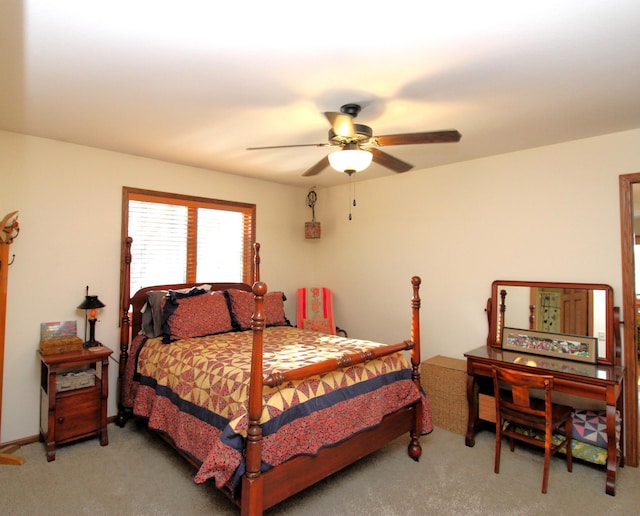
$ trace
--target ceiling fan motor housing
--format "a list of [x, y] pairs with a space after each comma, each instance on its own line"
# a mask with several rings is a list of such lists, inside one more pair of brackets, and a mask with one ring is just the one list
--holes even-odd
[[341, 106], [340, 111], [345, 114], [347, 114], [353, 117], [354, 118], [359, 114], [361, 110], [361, 106], [357, 104], [351, 103]]
[[346, 137], [337, 135], [332, 128], [328, 133], [328, 139], [330, 144], [339, 146], [350, 143], [364, 143], [370, 140], [373, 135], [373, 131], [369, 126], [358, 124], [354, 124], [354, 133], [353, 137]]

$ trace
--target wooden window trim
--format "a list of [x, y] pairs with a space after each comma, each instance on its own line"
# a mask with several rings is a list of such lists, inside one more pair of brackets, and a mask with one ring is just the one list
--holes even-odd
[[[253, 249], [255, 242], [255, 230], [256, 208], [255, 204], [216, 199], [136, 188], [124, 186], [122, 200], [122, 220], [121, 241], [123, 250], [125, 240], [128, 236], [129, 201], [134, 200], [179, 205], [188, 207], [189, 217], [195, 219], [196, 208], [206, 208], [239, 212], [244, 213], [245, 227], [244, 231], [245, 241], [243, 263], [243, 282], [251, 284], [254, 278]], [[187, 259], [188, 267], [187, 282], [195, 282], [195, 253], [189, 253]], [[189, 228], [188, 237], [188, 249], [195, 249], [192, 245], [197, 237], [197, 228], [195, 224]]]

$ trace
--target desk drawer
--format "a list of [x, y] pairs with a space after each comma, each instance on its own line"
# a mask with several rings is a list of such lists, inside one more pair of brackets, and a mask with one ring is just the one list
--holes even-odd
[[495, 398], [496, 397], [484, 394], [478, 394], [478, 418], [495, 423], [496, 421], [496, 415]]

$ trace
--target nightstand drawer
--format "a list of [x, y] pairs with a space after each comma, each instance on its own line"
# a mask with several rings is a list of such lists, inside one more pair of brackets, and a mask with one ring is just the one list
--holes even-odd
[[[38, 352], [41, 363], [40, 435], [46, 446], [47, 461], [55, 461], [55, 452], [57, 444], [66, 443], [94, 436], [99, 438], [101, 447], [108, 445], [107, 417], [108, 385], [108, 371], [109, 359], [113, 351], [105, 346], [94, 348], [47, 355]], [[73, 376], [69, 382], [69, 375]], [[79, 377], [81, 381], [75, 382]]]
[[96, 388], [89, 388], [81, 390], [83, 392], [76, 391], [71, 395], [58, 397], [56, 404], [55, 427], [54, 438], [56, 442], [62, 442], [68, 439], [97, 432], [101, 425], [101, 401], [96, 392]]

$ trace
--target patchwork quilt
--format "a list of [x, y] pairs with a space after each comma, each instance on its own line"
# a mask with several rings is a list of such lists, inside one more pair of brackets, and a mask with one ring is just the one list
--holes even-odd
[[[134, 413], [148, 419], [150, 428], [169, 434], [178, 447], [201, 464], [194, 481], [200, 483], [213, 478], [219, 487], [234, 488], [243, 473], [242, 453], [248, 425], [247, 415], [252, 339], [251, 330], [180, 340], [165, 345], [160, 338], [149, 339], [139, 336], [133, 342], [126, 374], [127, 387], [124, 391], [124, 405], [133, 407]], [[412, 381], [410, 364], [402, 352], [273, 388], [265, 387], [263, 409], [260, 421], [263, 433], [262, 454], [264, 471], [300, 454], [314, 455], [322, 448], [342, 441], [354, 434], [377, 425], [387, 414], [421, 401], [423, 410], [422, 433], [430, 433], [432, 425], [428, 401]], [[277, 371], [284, 372], [348, 353], [353, 353], [383, 345], [371, 342], [344, 338], [286, 326], [264, 328], [264, 375]]]

